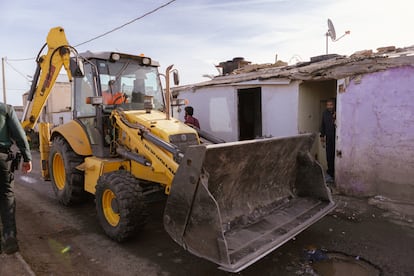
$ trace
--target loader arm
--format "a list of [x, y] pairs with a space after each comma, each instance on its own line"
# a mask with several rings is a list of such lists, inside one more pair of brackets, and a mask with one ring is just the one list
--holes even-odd
[[69, 46], [63, 28], [59, 27], [55, 27], [50, 30], [46, 40], [46, 44], [42, 48], [40, 52], [47, 46], [48, 50], [46, 55], [38, 56], [36, 60], [37, 66], [33, 81], [28, 96], [21, 122], [23, 127], [27, 132], [34, 128], [45, 105], [62, 67], [64, 67], [67, 73], [70, 82], [72, 80], [72, 76], [70, 68], [70, 52], [73, 48]]
[[[118, 140], [117, 153], [127, 159], [134, 161], [131, 170], [131, 174], [138, 178], [147, 180], [152, 182], [156, 182], [164, 186], [166, 194], [169, 194], [172, 182], [179, 165], [176, 161], [183, 158], [181, 151], [174, 145], [165, 141], [150, 132], [151, 131], [141, 124], [130, 122], [122, 111], [118, 110], [114, 110], [112, 115], [115, 120], [120, 136]], [[124, 139], [121, 137], [128, 137], [128, 139]]]

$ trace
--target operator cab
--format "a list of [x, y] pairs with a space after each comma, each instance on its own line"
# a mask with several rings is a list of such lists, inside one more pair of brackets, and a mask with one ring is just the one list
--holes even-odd
[[91, 116], [94, 109], [91, 105], [85, 102], [88, 97], [101, 96], [103, 101], [104, 109], [112, 109], [116, 107], [120, 107], [124, 110], [144, 110], [144, 102], [145, 96], [149, 96], [153, 97], [154, 105], [156, 110], [163, 111], [165, 106], [163, 94], [158, 71], [159, 63], [147, 57], [130, 55], [110, 52], [98, 53], [93, 53], [89, 52], [80, 55], [87, 60], [84, 66], [84, 77], [75, 79], [76, 93], [75, 101], [76, 111], [76, 117]]
[[[163, 93], [158, 71], [159, 63], [145, 56], [137, 56], [126, 54], [110, 52], [94, 53], [89, 51], [79, 55], [85, 60], [84, 65], [84, 76], [80, 78], [75, 78], [74, 87], [74, 112], [73, 116], [76, 120], [80, 121], [88, 134], [94, 155], [105, 157], [109, 155], [109, 140], [107, 136], [111, 130], [111, 125], [109, 121], [109, 115], [114, 108], [120, 108], [123, 110], [145, 110], [145, 100], [150, 96], [154, 104], [154, 110], [165, 111], [165, 106]], [[86, 102], [87, 99], [92, 97], [101, 97], [103, 103], [98, 107]]]

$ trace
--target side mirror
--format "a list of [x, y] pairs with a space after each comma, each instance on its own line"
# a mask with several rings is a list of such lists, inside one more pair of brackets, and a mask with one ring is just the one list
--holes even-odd
[[174, 85], [178, 86], [179, 84], [179, 74], [177, 70], [175, 70], [174, 69], [173, 74]]
[[73, 77], [77, 77], [81, 78], [85, 76], [84, 72], [85, 72], [84, 68], [84, 64], [82, 59], [78, 57], [72, 57], [70, 60], [70, 69]]

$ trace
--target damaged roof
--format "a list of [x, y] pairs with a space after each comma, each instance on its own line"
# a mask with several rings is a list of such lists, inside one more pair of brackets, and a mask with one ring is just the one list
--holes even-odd
[[255, 80], [287, 79], [294, 80], [318, 80], [339, 79], [362, 74], [370, 73], [396, 67], [407, 66], [414, 66], [414, 44], [413, 46], [402, 48], [395, 48], [394, 46], [378, 48], [376, 52], [369, 50], [365, 50], [356, 52], [350, 56], [326, 55], [311, 58], [311, 61], [305, 62], [300, 62], [294, 65], [282, 66], [278, 63], [274, 64], [255, 64], [246, 66], [236, 70], [231, 74], [223, 76], [218, 76], [211, 80], [194, 84], [177, 87], [173, 88], [174, 92], [190, 89], [194, 90], [198, 88], [210, 86], [228, 85]]

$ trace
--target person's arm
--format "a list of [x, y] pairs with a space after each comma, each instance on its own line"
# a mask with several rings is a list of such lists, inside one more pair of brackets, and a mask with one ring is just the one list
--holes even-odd
[[197, 128], [201, 129], [200, 126], [198, 119], [194, 118], [194, 124]]
[[32, 164], [31, 162], [32, 158], [29, 145], [24, 131], [18, 119], [13, 107], [9, 106], [8, 116], [7, 123], [11, 138], [13, 139], [20, 151], [23, 157], [23, 161], [22, 170], [25, 172], [30, 172], [32, 168]]

